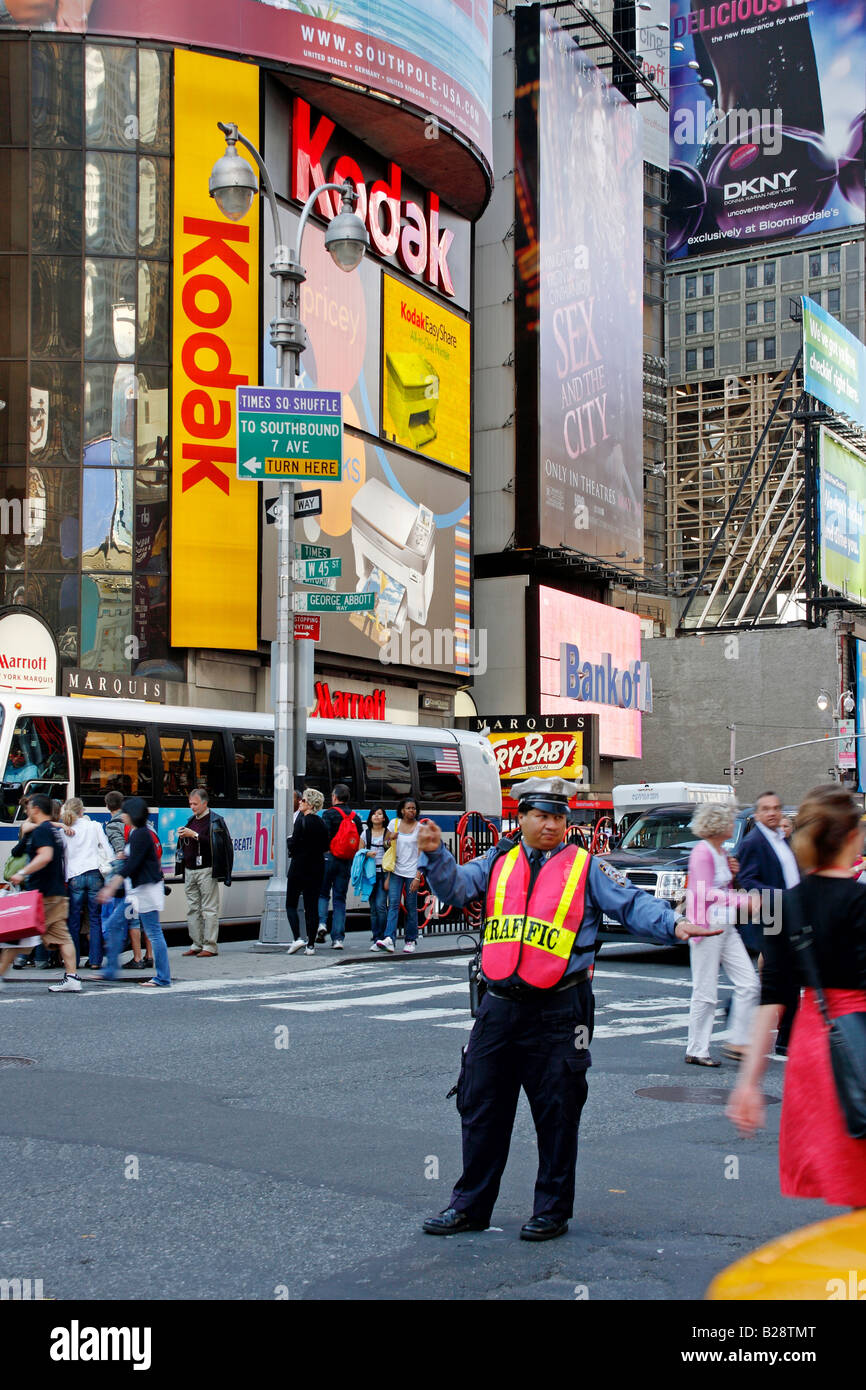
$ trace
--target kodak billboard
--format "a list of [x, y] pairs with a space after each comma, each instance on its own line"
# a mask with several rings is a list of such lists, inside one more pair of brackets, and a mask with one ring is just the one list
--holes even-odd
[[225, 146], [216, 122], [229, 116], [255, 143], [259, 125], [259, 72], [254, 66], [177, 49], [174, 56], [173, 365], [171, 599], [171, 645], [254, 651], [257, 647], [258, 486], [236, 479], [235, 386], [257, 382], [259, 353], [259, 199], [241, 223], [225, 220], [208, 191], [208, 173]]

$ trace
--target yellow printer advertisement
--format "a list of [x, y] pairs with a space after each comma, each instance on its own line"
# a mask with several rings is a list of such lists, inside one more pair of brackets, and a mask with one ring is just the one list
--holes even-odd
[[415, 291], [389, 275], [383, 276], [383, 311], [382, 430], [384, 438], [465, 473], [470, 472], [470, 325], [431, 297]]

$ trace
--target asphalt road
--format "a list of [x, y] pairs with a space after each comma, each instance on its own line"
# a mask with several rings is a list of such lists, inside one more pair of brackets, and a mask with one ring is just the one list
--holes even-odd
[[[221, 957], [218, 977], [171, 951], [176, 982], [172, 990], [139, 990], [134, 982], [90, 987], [80, 996], [49, 996], [44, 973], [21, 971], [0, 991], [0, 1169], [7, 1177], [0, 1227], [0, 1277], [42, 1278], [45, 1297], [59, 1299], [428, 1300], [432, 1299], [667, 1300], [701, 1298], [714, 1273], [749, 1249], [791, 1228], [838, 1213], [836, 1209], [779, 1196], [776, 1153], [779, 1105], [769, 1106], [769, 1131], [750, 1141], [739, 1140], [723, 1113], [724, 1092], [734, 1083], [734, 1066], [708, 1072], [683, 1065], [689, 986], [688, 966], [677, 953], [615, 945], [601, 955], [596, 974], [597, 1013], [589, 1096], [581, 1128], [576, 1214], [567, 1238], [536, 1246], [518, 1240], [518, 1229], [530, 1214], [536, 1159], [532, 1124], [523, 1098], [493, 1229], [442, 1240], [420, 1233], [422, 1219], [445, 1206], [460, 1165], [459, 1123], [450, 1090], [469, 1031], [465, 959], [426, 957], [339, 961], [322, 951], [315, 958], [255, 957], [241, 946]], [[772, 1065], [767, 1093], [780, 1097], [783, 1063]]]

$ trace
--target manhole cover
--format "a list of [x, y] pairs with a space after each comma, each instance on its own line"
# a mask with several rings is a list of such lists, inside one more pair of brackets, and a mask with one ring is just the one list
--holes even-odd
[[29, 1066], [35, 1064], [35, 1059], [13, 1056], [0, 1056], [0, 1067]]
[[[727, 1105], [732, 1091], [719, 1087], [689, 1087], [674, 1086], [672, 1087], [661, 1087], [643, 1088], [636, 1091], [635, 1096], [674, 1103], [691, 1103], [709, 1105]], [[765, 1098], [768, 1104], [779, 1104], [781, 1099], [767, 1095]]]

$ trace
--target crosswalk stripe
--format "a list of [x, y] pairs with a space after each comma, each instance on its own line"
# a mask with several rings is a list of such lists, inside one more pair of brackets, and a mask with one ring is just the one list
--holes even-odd
[[435, 1009], [425, 1010], [410, 1010], [402, 1012], [371, 1016], [373, 1020], [388, 1021], [416, 1021], [438, 1019], [443, 1019], [450, 1015], [466, 1015], [468, 1009], [449, 1009], [445, 1008]]
[[265, 1004], [262, 1007], [287, 1011], [310, 1012], [320, 1012], [372, 1005], [408, 1003], [441, 995], [467, 992], [467, 985], [462, 982], [456, 984], [436, 986], [419, 990], [400, 990], [373, 996], [358, 997], [346, 996], [342, 998]]

